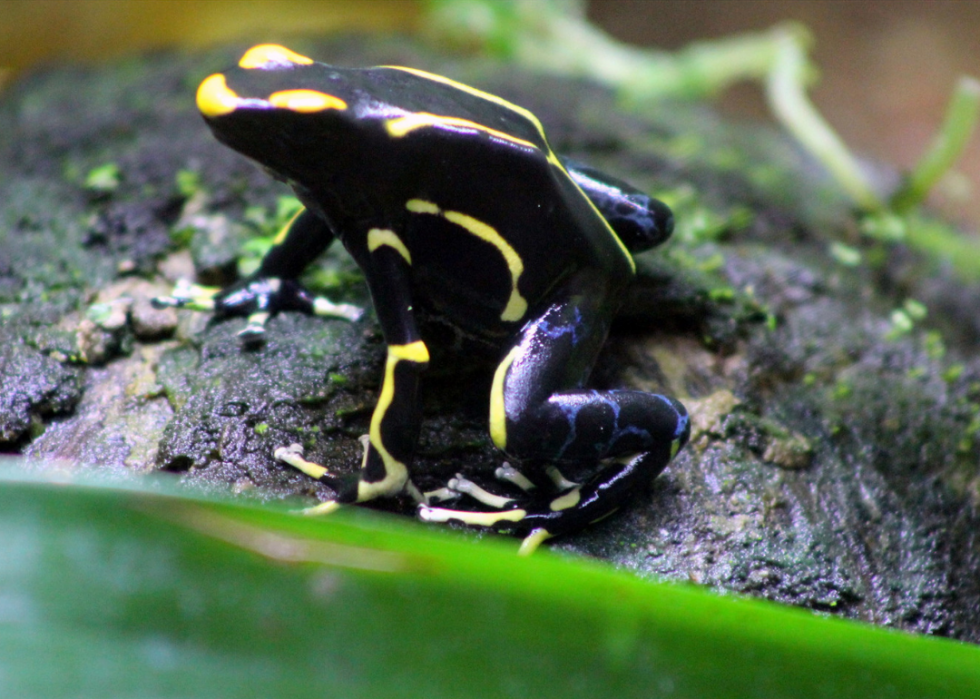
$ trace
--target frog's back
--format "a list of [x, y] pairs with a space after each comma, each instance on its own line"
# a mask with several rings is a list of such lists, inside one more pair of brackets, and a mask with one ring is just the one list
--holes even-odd
[[413, 274], [420, 296], [455, 325], [476, 331], [498, 332], [517, 325], [565, 279], [585, 267], [595, 269], [599, 275], [626, 280], [633, 275], [629, 255], [610, 227], [570, 177], [548, 146], [542, 127], [530, 112], [496, 97], [440, 77], [405, 68], [382, 68], [364, 70], [361, 77], [372, 86], [372, 94], [397, 105], [404, 113], [389, 112], [382, 117], [389, 142], [378, 153], [374, 182], [386, 181], [389, 218], [399, 220], [398, 230], [412, 257]]

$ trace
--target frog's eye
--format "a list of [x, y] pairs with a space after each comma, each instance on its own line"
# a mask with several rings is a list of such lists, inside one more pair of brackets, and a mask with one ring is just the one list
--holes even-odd
[[311, 59], [296, 53], [282, 46], [273, 44], [262, 44], [253, 47], [246, 52], [239, 61], [239, 67], [246, 69], [264, 69], [294, 65], [308, 65], [315, 62]]

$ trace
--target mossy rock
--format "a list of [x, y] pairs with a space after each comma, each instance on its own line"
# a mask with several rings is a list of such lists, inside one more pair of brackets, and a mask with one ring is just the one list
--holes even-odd
[[[497, 64], [436, 56], [405, 40], [357, 37], [295, 46], [322, 61], [348, 65], [402, 63], [446, 74], [509, 98], [538, 113], [556, 150], [600, 167], [664, 198], [675, 207], [679, 230], [668, 246], [638, 256], [639, 277], [592, 379], [593, 385], [669, 391], [688, 401], [694, 420], [694, 438], [663, 475], [615, 516], [551, 545], [557, 551], [601, 557], [645, 575], [695, 582], [886, 625], [980, 641], [980, 566], [977, 463], [980, 426], [980, 366], [976, 356], [978, 287], [955, 280], [943, 265], [902, 248], [861, 242], [850, 206], [784, 136], [765, 127], [730, 124], [702, 105], [663, 104], [640, 111], [619, 109], [610, 93], [591, 85], [531, 75]], [[125, 475], [168, 470], [190, 485], [265, 499], [329, 497], [330, 491], [271, 458], [275, 446], [302, 441], [309, 457], [338, 470], [355, 469], [385, 360], [382, 339], [372, 315], [355, 323], [286, 314], [272, 320], [265, 347], [246, 351], [235, 337], [242, 320], [211, 321], [199, 314], [154, 311], [148, 302], [182, 274], [229, 283], [250, 228], [270, 219], [285, 188], [212, 139], [193, 107], [193, 94], [199, 79], [234, 62], [244, 45], [198, 55], [159, 55], [105, 67], [49, 70], [22, 77], [0, 100], [0, 315], [0, 445], [35, 462]], [[416, 472], [422, 486], [432, 486], [459, 470], [479, 481], [500, 461], [485, 430], [491, 365], [438, 355], [426, 380], [425, 424]], [[334, 298], [364, 305], [369, 302], [350, 260], [335, 249], [318, 264]], [[905, 325], [895, 320], [908, 298], [924, 302], [934, 315]], [[844, 265], [830, 252], [839, 240], [864, 249], [863, 263]], [[411, 502], [394, 500], [376, 507], [410, 513]]]

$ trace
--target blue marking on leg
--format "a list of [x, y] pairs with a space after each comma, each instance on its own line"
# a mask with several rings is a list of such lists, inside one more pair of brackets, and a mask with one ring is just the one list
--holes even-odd
[[546, 320], [542, 319], [537, 326], [545, 336], [551, 339], [557, 339], [565, 335], [571, 334], [571, 341], [573, 346], [577, 345], [580, 340], [578, 330], [582, 325], [581, 321], [582, 317], [581, 310], [575, 307], [574, 312], [575, 316], [574, 321], [569, 324], [554, 324]]
[[637, 435], [641, 437], [647, 446], [651, 445], [653, 439], [648, 430], [632, 425], [620, 428], [619, 423], [621, 408], [620, 404], [611, 398], [606, 397], [626, 392], [618, 390], [611, 390], [604, 395], [600, 395], [604, 402], [612, 408], [614, 414], [613, 433], [607, 441], [604, 447], [596, 444], [597, 451], [601, 451], [607, 453], [613, 452], [613, 445], [623, 437], [630, 435]]
[[[565, 441], [558, 451], [555, 458], [561, 460], [567, 448], [576, 440], [577, 434], [577, 429], [576, 425], [578, 412], [589, 403], [586, 401], [576, 401], [570, 405], [568, 404], [560, 404], [560, 408], [569, 425], [569, 434]], [[598, 392], [592, 391], [593, 395]]]

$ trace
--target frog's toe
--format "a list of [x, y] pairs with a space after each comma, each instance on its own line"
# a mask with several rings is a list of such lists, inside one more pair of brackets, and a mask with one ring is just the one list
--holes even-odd
[[324, 516], [332, 513], [336, 511], [342, 506], [337, 500], [328, 500], [311, 507], [301, 509], [296, 511], [296, 514], [313, 517], [320, 516]]
[[181, 279], [176, 282], [170, 296], [160, 296], [152, 298], [151, 303], [155, 308], [184, 308], [192, 310], [211, 312], [215, 309], [215, 298], [220, 290], [215, 287], [208, 287], [195, 284], [185, 279]]
[[535, 484], [522, 473], [507, 462], [505, 462], [495, 470], [494, 475], [498, 480], [507, 482], [527, 492], [535, 488]]
[[353, 322], [358, 320], [364, 315], [364, 308], [355, 305], [343, 303], [335, 303], [322, 296], [316, 296], [313, 300], [313, 313], [318, 316], [327, 317], [332, 317], [345, 319]]
[[502, 510], [515, 508], [517, 504], [513, 499], [493, 494], [473, 482], [458, 474], [454, 478], [450, 479], [447, 485], [450, 490], [459, 493], [468, 495], [483, 504], [496, 509]]
[[554, 536], [544, 528], [535, 528], [528, 534], [524, 538], [518, 551], [518, 555], [523, 556], [529, 556], [546, 540]]
[[331, 479], [330, 471], [321, 465], [308, 461], [303, 458], [304, 451], [301, 444], [295, 443], [285, 447], [279, 447], [274, 452], [274, 458], [287, 464], [309, 476], [317, 480]]
[[486, 527], [498, 527], [507, 528], [514, 523], [523, 520], [528, 512], [522, 508], [516, 508], [491, 512], [477, 512], [433, 507], [426, 505], [418, 505], [417, 515], [420, 520], [427, 522], [447, 523], [454, 520], [469, 526]]
[[249, 346], [258, 345], [264, 343], [266, 335], [266, 324], [270, 317], [269, 312], [256, 312], [249, 316], [247, 322], [246, 327], [237, 333], [239, 340], [244, 344]]
[[422, 493], [422, 497], [418, 502], [422, 504], [429, 505], [454, 499], [460, 497], [461, 493], [452, 489], [447, 486]]

